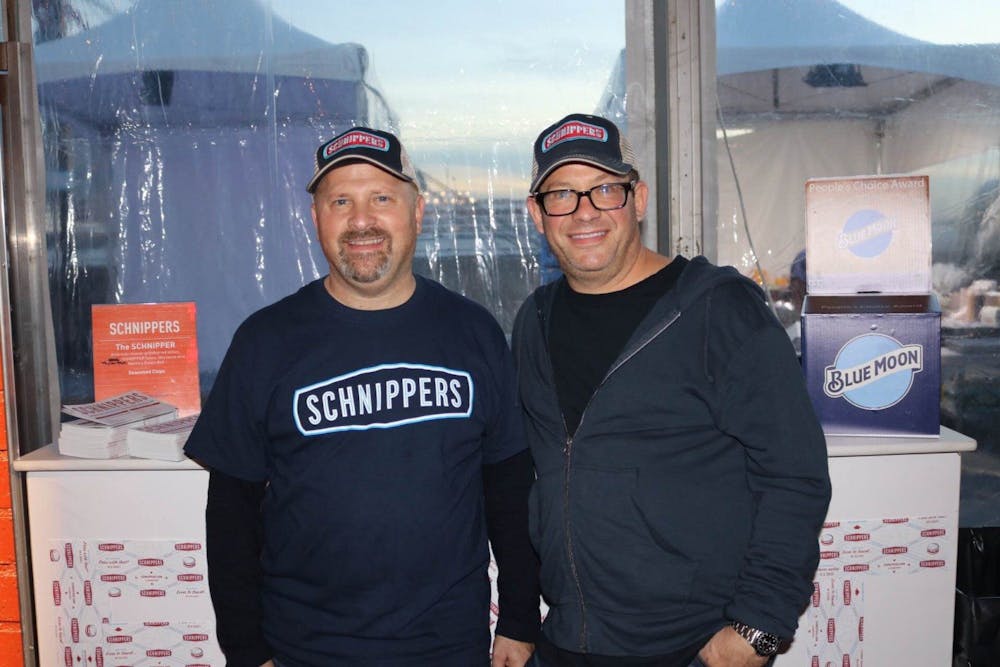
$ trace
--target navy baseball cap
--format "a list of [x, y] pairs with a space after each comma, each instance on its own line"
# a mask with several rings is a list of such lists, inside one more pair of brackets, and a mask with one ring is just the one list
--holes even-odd
[[605, 118], [593, 115], [575, 113], [569, 115], [543, 130], [534, 143], [534, 156], [530, 192], [535, 193], [539, 185], [557, 168], [567, 163], [585, 163], [618, 175], [625, 175], [634, 169], [634, 154], [630, 144], [615, 124]]
[[315, 172], [305, 189], [312, 194], [323, 177], [336, 166], [349, 162], [364, 161], [382, 169], [402, 180], [416, 183], [416, 173], [405, 150], [395, 135], [390, 132], [363, 127], [354, 127], [325, 142], [317, 149]]

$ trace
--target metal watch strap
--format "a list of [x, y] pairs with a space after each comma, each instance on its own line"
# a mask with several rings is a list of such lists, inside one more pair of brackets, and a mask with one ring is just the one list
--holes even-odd
[[744, 623], [737, 621], [732, 621], [731, 625], [737, 633], [747, 641], [754, 649], [757, 655], [770, 657], [777, 653], [781, 643], [781, 639], [777, 636], [752, 627]]

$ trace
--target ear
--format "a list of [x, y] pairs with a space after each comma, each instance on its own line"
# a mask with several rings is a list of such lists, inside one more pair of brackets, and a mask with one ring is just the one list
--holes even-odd
[[318, 221], [316, 209], [316, 201], [314, 197], [310, 207], [311, 216], [314, 224], [314, 228], [318, 231], [319, 226]]
[[543, 223], [543, 214], [539, 205], [533, 196], [529, 196], [526, 200], [526, 205], [530, 215], [538, 232], [543, 235], [545, 234]]
[[641, 221], [645, 219], [647, 208], [649, 191], [647, 184], [641, 180], [636, 183], [634, 190], [634, 202], [637, 220]]
[[425, 199], [421, 194], [417, 194], [414, 203], [414, 215], [416, 230], [416, 234], [420, 234], [422, 231], [422, 220], [425, 208]]

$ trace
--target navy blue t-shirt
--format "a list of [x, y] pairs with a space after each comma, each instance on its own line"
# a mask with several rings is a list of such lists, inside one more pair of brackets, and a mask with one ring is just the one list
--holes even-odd
[[511, 357], [503, 332], [484, 308], [418, 275], [415, 294], [400, 307], [377, 311], [350, 310], [329, 296], [320, 279], [248, 318], [237, 330], [203, 410], [186, 446], [187, 455], [238, 479], [269, 482], [261, 511], [264, 530], [261, 593], [264, 636], [280, 657], [292, 664], [464, 665], [486, 663], [489, 649], [487, 548], [481, 466], [505, 460], [525, 448]]

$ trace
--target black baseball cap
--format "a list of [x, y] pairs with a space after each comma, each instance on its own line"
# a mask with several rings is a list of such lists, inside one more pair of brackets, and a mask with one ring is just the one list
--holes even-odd
[[567, 116], [543, 130], [534, 143], [534, 154], [530, 192], [535, 193], [538, 187], [552, 171], [566, 163], [585, 163], [618, 175], [625, 175], [634, 169], [634, 154], [630, 144], [614, 123], [600, 116], [575, 113]]
[[364, 161], [382, 169], [402, 180], [416, 183], [416, 173], [406, 152], [395, 135], [389, 132], [365, 127], [353, 127], [324, 143], [317, 149], [315, 173], [305, 189], [312, 194], [323, 177], [336, 166], [349, 162]]

